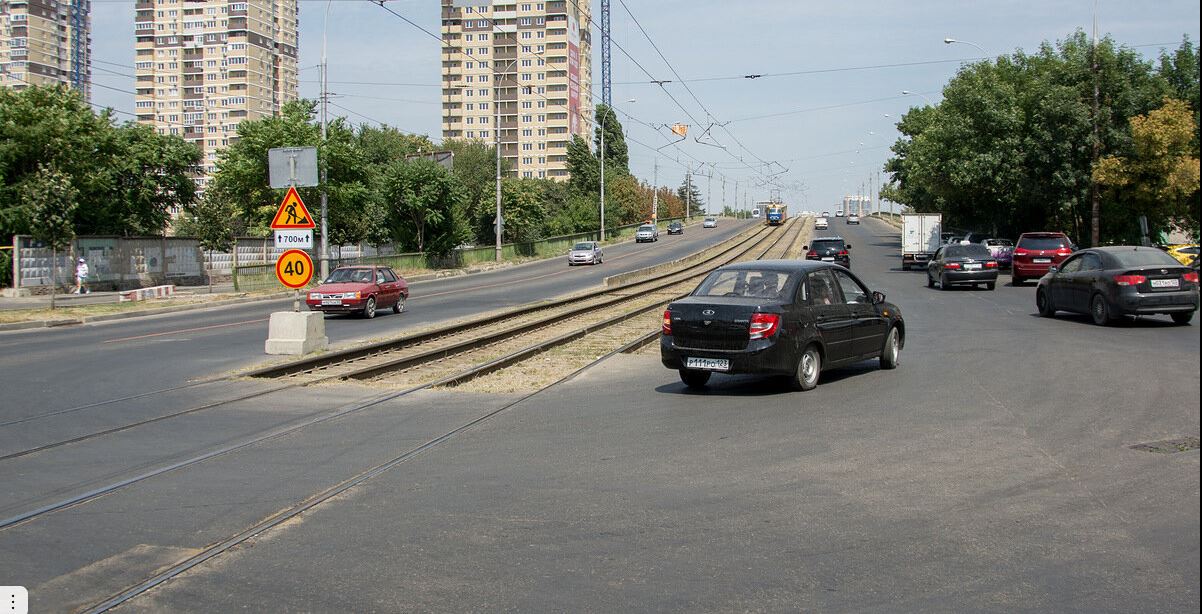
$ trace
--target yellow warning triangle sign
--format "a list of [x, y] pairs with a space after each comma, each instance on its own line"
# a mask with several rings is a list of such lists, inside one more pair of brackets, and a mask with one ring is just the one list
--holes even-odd
[[287, 194], [281, 203], [271, 223], [271, 228], [276, 230], [285, 229], [314, 229], [315, 225], [313, 218], [304, 204], [294, 187], [289, 187]]

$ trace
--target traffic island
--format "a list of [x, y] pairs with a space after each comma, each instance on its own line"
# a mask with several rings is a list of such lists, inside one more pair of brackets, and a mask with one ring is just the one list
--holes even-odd
[[328, 346], [329, 342], [325, 332], [323, 313], [310, 311], [301, 312], [293, 311], [271, 313], [269, 321], [269, 336], [265, 344], [265, 353], [273, 355], [305, 355]]

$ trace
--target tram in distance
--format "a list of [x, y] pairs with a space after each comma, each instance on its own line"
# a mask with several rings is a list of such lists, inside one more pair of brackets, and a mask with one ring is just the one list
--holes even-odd
[[787, 205], [779, 204], [772, 204], [766, 207], [766, 225], [771, 226], [775, 226], [782, 225], [787, 218]]

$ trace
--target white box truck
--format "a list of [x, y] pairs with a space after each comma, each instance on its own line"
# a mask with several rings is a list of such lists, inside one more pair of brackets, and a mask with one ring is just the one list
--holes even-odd
[[909, 270], [912, 265], [925, 266], [939, 247], [941, 242], [941, 214], [915, 213], [913, 214], [902, 214], [902, 229], [901, 233], [902, 245], [902, 270]]

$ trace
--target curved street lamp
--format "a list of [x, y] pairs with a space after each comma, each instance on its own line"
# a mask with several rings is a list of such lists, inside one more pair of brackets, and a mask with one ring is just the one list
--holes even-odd
[[975, 43], [967, 41], [964, 41], [953, 38], [948, 37], [943, 40], [944, 43], [949, 45], [956, 43], [968, 45], [975, 47], [987, 56], [990, 55], [989, 52], [979, 45]]
[[902, 90], [902, 95], [911, 95], [918, 96], [925, 100], [931, 107], [938, 106], [933, 102], [926, 96], [920, 93], [907, 90]]

